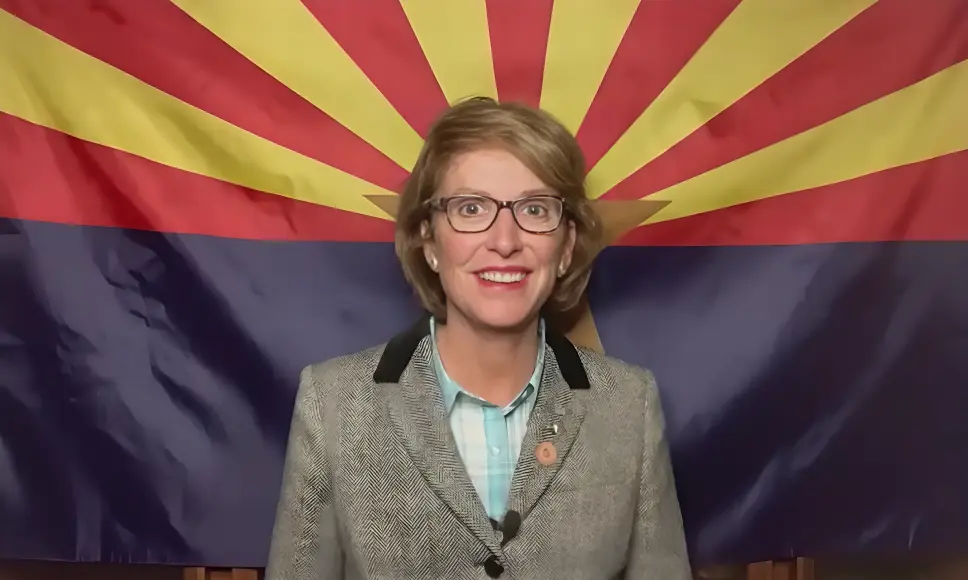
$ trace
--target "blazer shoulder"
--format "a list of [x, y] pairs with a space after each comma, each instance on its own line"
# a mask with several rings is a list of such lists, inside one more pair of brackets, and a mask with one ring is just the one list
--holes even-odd
[[363, 383], [371, 381], [373, 373], [386, 347], [385, 343], [353, 353], [343, 355], [309, 365], [302, 370], [300, 384], [302, 389], [312, 389], [318, 395], [329, 395], [341, 388], [350, 388], [357, 389]]
[[636, 429], [642, 429], [643, 437], [648, 440], [662, 440], [665, 432], [665, 414], [661, 395], [653, 373], [646, 368], [600, 353], [579, 347], [579, 352], [589, 377], [592, 398], [600, 401], [614, 413], [613, 420], [617, 417], [632, 418]]
[[597, 387], [601, 388], [607, 386], [608, 390], [650, 396], [657, 393], [657, 384], [653, 373], [648, 369], [590, 349], [576, 346], [593, 388]]

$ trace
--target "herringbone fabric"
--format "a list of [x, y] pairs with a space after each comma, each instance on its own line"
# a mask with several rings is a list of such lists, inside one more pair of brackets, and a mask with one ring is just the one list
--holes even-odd
[[[649, 372], [581, 348], [578, 353], [592, 388], [574, 391], [563, 378], [554, 351], [548, 348], [541, 383], [512, 482], [508, 507], [523, 515], [519, 534], [502, 548], [500, 532], [494, 530], [458, 455], [435, 376], [430, 337], [422, 338], [398, 383], [375, 383], [373, 376], [385, 345], [309, 367], [303, 372], [292, 428], [282, 491], [266, 580], [452, 580], [488, 578], [483, 562], [493, 557], [503, 569], [501, 577], [525, 580], [604, 580], [612, 578], [683, 580], [691, 578], [680, 515], [663, 430], [663, 420], [656, 385]], [[533, 453], [540, 442], [553, 442], [559, 456], [553, 466], [540, 465]]]

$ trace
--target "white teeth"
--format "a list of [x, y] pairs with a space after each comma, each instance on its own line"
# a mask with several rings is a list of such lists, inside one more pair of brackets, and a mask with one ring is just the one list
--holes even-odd
[[519, 282], [525, 278], [526, 274], [522, 272], [501, 272], [485, 271], [478, 274], [481, 279], [493, 282], [504, 283], [514, 283]]

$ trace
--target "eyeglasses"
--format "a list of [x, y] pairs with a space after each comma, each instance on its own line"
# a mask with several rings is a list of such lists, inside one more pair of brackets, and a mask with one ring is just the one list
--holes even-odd
[[556, 230], [561, 223], [565, 210], [564, 202], [560, 197], [549, 195], [538, 195], [526, 197], [511, 201], [499, 201], [489, 197], [480, 195], [459, 195], [450, 197], [436, 198], [426, 201], [431, 209], [443, 212], [452, 228], [458, 233], [478, 233], [486, 231], [494, 224], [500, 211], [505, 208], [509, 209], [516, 224], [524, 231], [536, 234], [545, 234]]

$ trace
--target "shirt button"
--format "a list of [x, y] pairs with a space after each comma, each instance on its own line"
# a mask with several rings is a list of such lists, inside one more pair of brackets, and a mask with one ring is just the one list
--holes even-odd
[[495, 456], [499, 455], [500, 453], [500, 449], [497, 447], [492, 447], [491, 449], [491, 453]]

